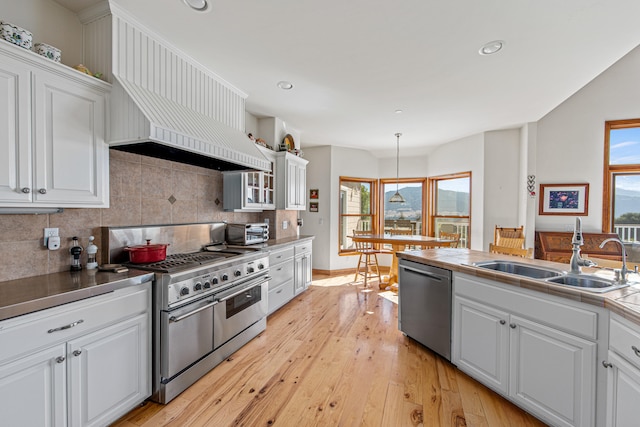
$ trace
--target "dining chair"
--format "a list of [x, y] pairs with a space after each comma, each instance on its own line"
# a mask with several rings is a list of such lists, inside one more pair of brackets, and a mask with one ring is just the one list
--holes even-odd
[[523, 226], [517, 227], [501, 227], [496, 225], [494, 231], [494, 240], [493, 244], [499, 246], [514, 248], [525, 248], [525, 241], [524, 228]]
[[[370, 243], [354, 241], [356, 253], [359, 253], [359, 257], [354, 278], [354, 282], [358, 281], [358, 276], [363, 276], [364, 283], [364, 287], [368, 289], [368, 280], [377, 277], [379, 282], [382, 281], [380, 273], [377, 255], [383, 252], [377, 249], [376, 249], [374, 245]], [[371, 231], [353, 230], [353, 236], [371, 234]]]
[[529, 249], [513, 247], [504, 246], [500, 246], [492, 244], [489, 244], [489, 252], [492, 253], [502, 254], [522, 257], [523, 258], [533, 258], [533, 248], [529, 248]]
[[457, 248], [459, 244], [460, 238], [460, 234], [458, 233], [449, 233], [442, 231], [440, 231], [438, 237], [441, 239], [451, 240], [455, 241], [451, 243], [447, 247]]

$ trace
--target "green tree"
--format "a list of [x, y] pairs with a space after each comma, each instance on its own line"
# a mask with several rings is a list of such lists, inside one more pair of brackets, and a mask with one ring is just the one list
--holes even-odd
[[629, 212], [622, 215], [614, 220], [614, 224], [640, 224], [640, 213], [634, 212]]
[[360, 201], [361, 203], [360, 212], [364, 214], [370, 214], [370, 192], [367, 186], [361, 185], [360, 192]]

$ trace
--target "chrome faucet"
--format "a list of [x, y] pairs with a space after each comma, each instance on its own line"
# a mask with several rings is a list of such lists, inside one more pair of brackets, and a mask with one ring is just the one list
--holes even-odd
[[597, 265], [593, 261], [586, 259], [581, 258], [580, 253], [580, 246], [584, 245], [584, 240], [582, 234], [582, 229], [581, 218], [577, 217], [576, 219], [572, 241], [572, 254], [570, 262], [570, 269], [571, 273], [576, 274], [580, 274], [581, 270], [581, 266], [586, 266], [588, 267]]
[[[623, 284], [627, 282], [626, 275], [630, 272], [627, 267], [626, 258], [626, 249], [622, 241], [618, 238], [608, 238], [603, 241], [598, 247], [603, 248], [605, 244], [611, 241], [616, 242], [619, 244], [622, 250], [622, 266], [619, 272], [620, 276], [619, 283]], [[617, 278], [617, 273], [616, 277]]]

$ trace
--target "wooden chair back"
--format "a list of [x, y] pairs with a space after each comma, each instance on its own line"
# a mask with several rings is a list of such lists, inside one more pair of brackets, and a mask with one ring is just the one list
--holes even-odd
[[507, 255], [518, 256], [524, 258], [533, 258], [533, 248], [526, 249], [522, 248], [517, 248], [502, 246], [498, 246], [490, 243], [489, 248], [489, 252]]
[[458, 247], [458, 246], [460, 239], [460, 234], [458, 233], [449, 233], [441, 231], [440, 230], [439, 237], [441, 239], [451, 240], [455, 241], [451, 243], [450, 242], [449, 247]]
[[[375, 250], [375, 248], [373, 244], [368, 242], [356, 241], [354, 241], [354, 244], [356, 252], [362, 252]], [[353, 234], [354, 236], [361, 235], [372, 235], [371, 231], [361, 230], [353, 230]]]
[[389, 234], [392, 235], [413, 235], [413, 230], [409, 229], [406, 229], [402, 228], [404, 229], [392, 229], [388, 230]]
[[502, 227], [496, 226], [494, 232], [494, 245], [512, 248], [518, 248], [525, 249], [525, 241], [524, 228], [523, 226], [517, 227]]

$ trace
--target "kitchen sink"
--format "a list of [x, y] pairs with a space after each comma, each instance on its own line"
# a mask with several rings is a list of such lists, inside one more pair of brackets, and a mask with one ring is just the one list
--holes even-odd
[[563, 271], [549, 268], [531, 265], [517, 262], [501, 260], [494, 261], [489, 261], [474, 263], [473, 266], [508, 273], [535, 279], [544, 279], [562, 276], [565, 274]]
[[552, 283], [580, 288], [586, 291], [595, 292], [605, 292], [629, 286], [629, 283], [622, 284], [611, 280], [591, 275], [582, 274], [578, 275], [570, 274], [560, 276], [547, 279], [548, 282]]

